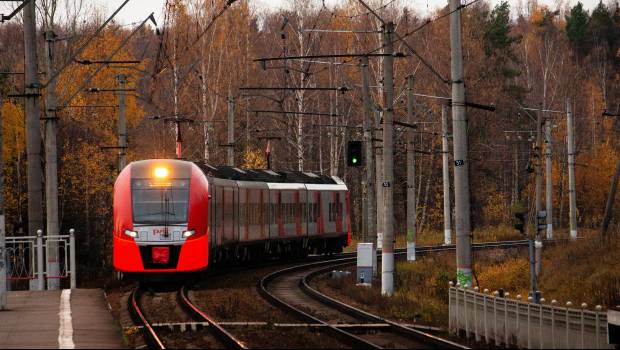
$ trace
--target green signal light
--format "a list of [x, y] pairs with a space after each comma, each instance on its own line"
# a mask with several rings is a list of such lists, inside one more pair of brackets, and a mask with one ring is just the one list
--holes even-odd
[[355, 164], [359, 161], [358, 160], [357, 158], [352, 158], [352, 160], [351, 160], [353, 164]]

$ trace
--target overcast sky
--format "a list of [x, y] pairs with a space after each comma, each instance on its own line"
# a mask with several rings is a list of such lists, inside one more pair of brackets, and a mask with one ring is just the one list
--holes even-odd
[[[161, 15], [165, 0], [131, 0], [117, 16], [118, 22], [126, 24], [139, 21], [154, 11], [160, 24], [161, 22]], [[419, 13], [426, 14], [431, 13], [439, 7], [445, 6], [448, 0], [400, 0], [400, 3], [405, 4], [416, 9]], [[248, 0], [253, 8], [261, 9], [274, 10], [282, 7], [286, 7], [290, 0]], [[124, 0], [85, 0], [85, 3], [89, 3], [93, 6], [102, 7], [107, 14], [111, 14]], [[556, 7], [558, 2], [566, 3], [567, 2], [572, 5], [576, 4], [578, 0], [539, 0], [539, 3], [548, 5], [552, 7]], [[595, 7], [599, 0], [581, 0], [585, 7], [590, 10]], [[325, 0], [328, 5], [337, 4], [343, 0]], [[509, 0], [512, 6], [516, 6], [519, 1], [526, 2], [526, 0]], [[500, 0], [490, 0], [492, 4], [500, 3]], [[319, 2], [321, 0], [307, 0]]]

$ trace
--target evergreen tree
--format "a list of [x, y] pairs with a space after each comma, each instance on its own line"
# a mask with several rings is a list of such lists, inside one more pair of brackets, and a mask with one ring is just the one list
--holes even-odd
[[510, 14], [510, 9], [507, 1], [503, 1], [494, 8], [489, 17], [486, 24], [486, 28], [484, 37], [485, 41], [484, 45], [487, 56], [490, 56], [499, 52], [512, 54], [511, 44], [515, 42], [515, 39], [510, 37], [509, 34], [511, 29]]
[[581, 55], [586, 55], [589, 50], [588, 43], [588, 23], [590, 19], [588, 12], [584, 10], [582, 2], [578, 2], [571, 10], [569, 16], [565, 16], [566, 22], [566, 26], [565, 30], [574, 51]]
[[614, 22], [614, 17], [608, 7], [601, 1], [593, 11], [589, 22], [588, 29], [591, 39], [594, 45], [607, 44], [610, 50], [613, 48], [618, 37], [618, 29]]
[[510, 7], [508, 1], [503, 1], [493, 9], [484, 23], [484, 49], [487, 56], [495, 61], [495, 64], [490, 65], [497, 75], [504, 79], [504, 90], [513, 95], [521, 95], [524, 89], [514, 84], [513, 78], [519, 75], [520, 71], [515, 68], [518, 62], [517, 56], [513, 53], [513, 44], [520, 42], [520, 37], [514, 37], [510, 36], [512, 25], [510, 18]]

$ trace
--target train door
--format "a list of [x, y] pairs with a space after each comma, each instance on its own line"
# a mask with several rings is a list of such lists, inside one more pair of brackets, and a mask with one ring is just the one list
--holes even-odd
[[235, 238], [235, 209], [235, 192], [233, 187], [226, 186], [222, 187], [223, 191], [223, 238], [222, 243], [227, 244], [234, 242]]
[[238, 242], [246, 242], [250, 240], [249, 233], [249, 203], [250, 205], [249, 196], [249, 189], [240, 187], [238, 189], [238, 202], [239, 224], [238, 222], [239, 235]]
[[308, 210], [308, 192], [305, 187], [299, 190], [299, 205], [301, 233], [302, 236], [308, 236], [309, 229], [308, 225], [309, 221]]
[[217, 245], [220, 246], [225, 243], [224, 236], [224, 226], [225, 212], [224, 207], [225, 203], [224, 192], [222, 186], [217, 185], [215, 193], [215, 212], [216, 222], [215, 233]]
[[332, 191], [333, 198], [334, 214], [335, 228], [336, 226], [335, 231], [339, 234], [343, 232], [343, 203], [340, 192], [338, 192], [334, 191], [333, 193]]
[[306, 200], [307, 206], [306, 210], [307, 212], [307, 232], [308, 236], [313, 236], [318, 234], [317, 215], [317, 210], [318, 204], [316, 200], [316, 191], [307, 190]]
[[325, 210], [326, 204], [324, 196], [322, 191], [316, 191], [315, 194], [316, 207], [315, 208], [317, 217], [316, 215], [318, 234], [320, 235], [324, 234], [325, 230]]
[[280, 236], [279, 223], [279, 212], [280, 212], [279, 208], [280, 190], [270, 189], [269, 192], [269, 226], [269, 239], [276, 239]]
[[303, 215], [304, 211], [305, 203], [305, 198], [303, 198], [305, 191], [298, 189], [295, 193], [295, 200], [294, 215], [296, 231], [297, 236], [301, 236], [304, 234], [305, 228], [302, 223], [305, 223], [305, 215]]
[[294, 237], [296, 234], [296, 227], [294, 218], [295, 196], [295, 191], [289, 190], [281, 190], [281, 201], [282, 225], [282, 235], [285, 237]]
[[335, 206], [334, 199], [332, 191], [321, 191], [322, 212], [321, 213], [325, 219], [324, 230], [324, 234], [332, 234], [336, 231], [335, 222]]
[[282, 190], [278, 190], [277, 192], [276, 190], [276, 213], [277, 233], [278, 237], [282, 237], [285, 235], [284, 226], [284, 222], [283, 197], [283, 192]]
[[260, 230], [262, 239], [268, 239], [269, 237], [269, 190], [263, 189], [260, 192], [260, 198], [259, 202], [260, 206]]

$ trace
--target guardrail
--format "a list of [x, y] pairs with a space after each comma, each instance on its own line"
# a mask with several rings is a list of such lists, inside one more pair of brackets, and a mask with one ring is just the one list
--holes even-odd
[[607, 315], [600, 306], [596, 306], [596, 311], [587, 310], [587, 305], [583, 303], [581, 309], [571, 308], [572, 303], [568, 302], [566, 307], [558, 306], [555, 300], [549, 305], [521, 301], [520, 295], [515, 299], [509, 299], [510, 293], [505, 293], [502, 298], [497, 291], [492, 294], [486, 289], [481, 293], [478, 288], [470, 289], [451, 286], [449, 290], [449, 329], [452, 334], [463, 335], [468, 339], [473, 336], [476, 341], [485, 341], [488, 345], [492, 342], [497, 346], [528, 348], [594, 348], [605, 349], [614, 348], [607, 343]]
[[[52, 235], [44, 236], [41, 230], [37, 231], [37, 236], [6, 236], [6, 258], [7, 276], [9, 291], [13, 282], [26, 280], [30, 281], [30, 289], [45, 290], [45, 281], [55, 279], [69, 279], [69, 284], [72, 289], [76, 288], [75, 236], [75, 229], [70, 229], [68, 235]], [[58, 273], [50, 274], [51, 270], [49, 264], [45, 264], [46, 258], [50, 254], [50, 250], [53, 246], [58, 247], [58, 251], [56, 255], [59, 259], [59, 269]]]

